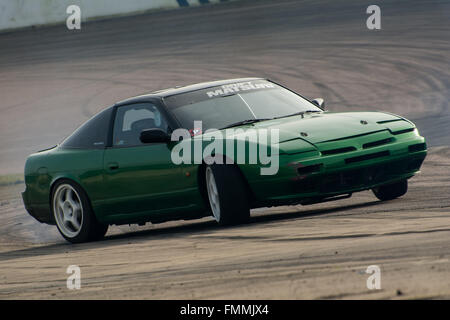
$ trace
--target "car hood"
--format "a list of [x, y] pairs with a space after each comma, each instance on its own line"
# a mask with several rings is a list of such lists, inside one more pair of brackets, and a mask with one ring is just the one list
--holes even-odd
[[343, 139], [385, 130], [396, 131], [411, 128], [415, 128], [413, 124], [405, 119], [395, 115], [381, 112], [344, 112], [338, 113], [325, 112], [318, 114], [314, 113], [303, 116], [295, 116], [266, 121], [254, 124], [254, 129], [279, 129], [279, 143], [300, 138], [307, 141], [312, 144]]

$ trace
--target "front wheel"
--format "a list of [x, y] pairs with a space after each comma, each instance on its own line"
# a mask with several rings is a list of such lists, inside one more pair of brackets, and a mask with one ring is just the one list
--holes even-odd
[[107, 233], [108, 225], [104, 225], [98, 222], [91, 208], [87, 197], [83, 189], [76, 184], [68, 180], [62, 180], [57, 183], [53, 189], [52, 198], [52, 210], [57, 227], [62, 236], [68, 241], [74, 243], [78, 243], [102, 239], [101, 238]]
[[206, 167], [205, 173], [206, 186], [210, 208], [214, 218], [220, 225], [228, 225], [242, 223], [249, 219], [250, 211], [249, 207], [246, 187], [242, 177], [237, 167], [233, 165], [222, 165], [214, 164]]
[[408, 184], [406, 179], [399, 182], [381, 186], [373, 189], [372, 190], [374, 194], [378, 199], [383, 201], [390, 200], [397, 198], [406, 194], [408, 188]]

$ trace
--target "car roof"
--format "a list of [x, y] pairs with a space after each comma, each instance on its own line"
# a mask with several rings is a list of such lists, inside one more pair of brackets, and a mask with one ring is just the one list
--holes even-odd
[[264, 78], [250, 77], [252, 78], [240, 78], [220, 80], [200, 83], [190, 85], [171, 88], [155, 91], [148, 94], [145, 94], [133, 97], [118, 102], [114, 105], [122, 105], [126, 104], [142, 102], [154, 98], [163, 98], [184, 93], [208, 88], [218, 86], [239, 82], [252, 81], [256, 80], [260, 80]]

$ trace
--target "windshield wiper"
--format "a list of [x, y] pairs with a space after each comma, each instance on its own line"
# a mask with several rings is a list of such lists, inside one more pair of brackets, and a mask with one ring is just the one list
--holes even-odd
[[302, 116], [306, 113], [310, 113], [321, 112], [323, 111], [315, 110], [307, 110], [305, 111], [298, 112], [291, 114], [277, 117], [269, 118], [249, 119], [236, 122], [221, 128], [219, 129], [224, 129], [238, 126], [243, 125], [250, 124], [262, 121], [277, 119], [281, 118], [294, 116], [298, 115], [302, 115]]
[[243, 125], [250, 124], [258, 122], [268, 120], [272, 120], [268, 118], [262, 118], [260, 119], [249, 119], [236, 122], [221, 128], [222, 129], [224, 129], [238, 126]]
[[282, 116], [280, 116], [272, 118], [273, 119], [279, 119], [281, 118], [294, 116], [299, 115], [303, 116], [303, 115], [307, 113], [312, 113], [321, 112], [323, 111], [315, 110], [305, 110], [307, 111], [302, 111], [291, 114], [286, 115]]

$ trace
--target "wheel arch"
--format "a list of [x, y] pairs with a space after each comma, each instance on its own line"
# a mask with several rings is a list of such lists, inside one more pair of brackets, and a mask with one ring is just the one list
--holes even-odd
[[[250, 185], [247, 179], [243, 173], [241, 167], [237, 164], [230, 158], [225, 155], [221, 154], [216, 156], [222, 157], [223, 164], [227, 164], [232, 165], [238, 169], [239, 174], [241, 178], [244, 183], [247, 194], [248, 199], [250, 204], [254, 202], [256, 198]], [[197, 179], [200, 193], [204, 201], [208, 209], [209, 207], [208, 197], [207, 194], [205, 177], [206, 171], [206, 167], [209, 165], [205, 162], [204, 158], [199, 166], [197, 172]]]
[[94, 210], [93, 209], [92, 203], [88, 193], [87, 193], [80, 180], [75, 177], [71, 175], [60, 175], [53, 178], [50, 184], [49, 193], [49, 200], [48, 198], [49, 203], [51, 216], [54, 221], [53, 204], [53, 194], [55, 187], [59, 181], [68, 181], [75, 184], [81, 189], [83, 193], [86, 198], [90, 208], [89, 209], [96, 215]]

